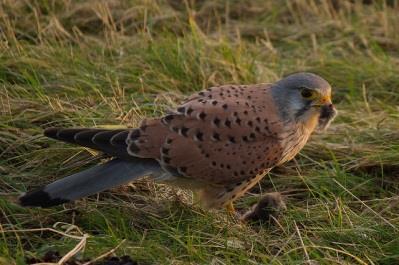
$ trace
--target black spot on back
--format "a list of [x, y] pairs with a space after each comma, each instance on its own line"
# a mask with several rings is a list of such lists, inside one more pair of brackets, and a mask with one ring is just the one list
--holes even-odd
[[180, 132], [183, 136], [187, 137], [187, 133], [189, 130], [189, 128], [183, 126], [180, 130]]
[[202, 112], [199, 114], [199, 118], [202, 120], [204, 120], [206, 117], [207, 116], [206, 113]]
[[161, 151], [163, 155], [168, 155], [170, 149], [166, 148], [167, 147], [162, 147]]
[[221, 120], [220, 119], [216, 117], [215, 119], [214, 117], [213, 123], [218, 127], [219, 127]]
[[220, 137], [219, 133], [215, 133], [217, 132], [213, 133], [212, 138], [213, 136], [213, 139], [217, 140], [215, 141], [220, 141]]
[[199, 131], [200, 132], [197, 132], [195, 136], [199, 141], [203, 141], [203, 133]]
[[174, 115], [172, 114], [168, 114], [170, 115], [167, 115], [162, 118], [162, 122], [167, 124], [174, 119]]
[[186, 112], [187, 115], [190, 115], [193, 111], [194, 110], [190, 107], [189, 107]]

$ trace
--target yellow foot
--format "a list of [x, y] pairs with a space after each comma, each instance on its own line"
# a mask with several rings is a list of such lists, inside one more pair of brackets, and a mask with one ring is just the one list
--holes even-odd
[[228, 213], [232, 215], [235, 215], [236, 212], [234, 206], [232, 202], [230, 202], [225, 206]]

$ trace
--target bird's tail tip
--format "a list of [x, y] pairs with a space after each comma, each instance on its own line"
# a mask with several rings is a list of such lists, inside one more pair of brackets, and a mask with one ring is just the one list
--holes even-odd
[[18, 204], [23, 207], [39, 207], [46, 208], [62, 204], [68, 202], [69, 202], [69, 200], [61, 198], [55, 198], [51, 197], [49, 193], [47, 192], [42, 188], [40, 189], [29, 192], [21, 194], [18, 199]]

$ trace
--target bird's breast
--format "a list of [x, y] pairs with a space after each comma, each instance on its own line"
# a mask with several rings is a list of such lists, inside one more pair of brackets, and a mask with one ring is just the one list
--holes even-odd
[[294, 158], [305, 145], [306, 144], [308, 140], [310, 135], [309, 131], [304, 128], [300, 126], [295, 126], [290, 132], [286, 132], [284, 136], [282, 139], [283, 153], [282, 158], [278, 164], [282, 164]]

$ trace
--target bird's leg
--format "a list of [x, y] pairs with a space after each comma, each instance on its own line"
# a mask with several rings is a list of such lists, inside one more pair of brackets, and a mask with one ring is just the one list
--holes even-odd
[[258, 203], [252, 206], [251, 209], [241, 216], [240, 219], [242, 221], [267, 221], [271, 220], [271, 216], [276, 217], [281, 211], [286, 209], [286, 205], [281, 194], [277, 192], [272, 192], [274, 193], [269, 193], [265, 195], [260, 199]]
[[232, 215], [235, 215], [236, 211], [232, 201], [230, 202], [225, 206], [228, 213]]

